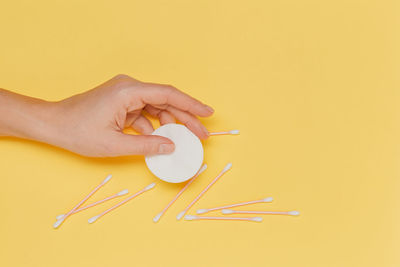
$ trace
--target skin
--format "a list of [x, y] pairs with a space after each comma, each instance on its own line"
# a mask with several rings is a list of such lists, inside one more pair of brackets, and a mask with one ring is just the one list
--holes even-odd
[[[170, 85], [155, 84], [142, 82], [125, 75], [118, 75], [93, 89], [57, 102], [51, 102], [16, 94], [0, 88], [0, 136], [9, 136], [39, 141], [63, 148], [81, 155], [91, 157], [111, 157], [129, 155], [167, 154], [173, 152], [174, 146], [171, 140], [163, 137], [150, 135], [154, 130], [152, 125], [145, 115], [147, 113], [159, 119], [161, 125], [169, 123], [174, 123], [176, 119], [184, 124], [201, 139], [208, 139], [208, 131], [196, 117], [210, 117], [214, 112], [212, 108], [189, 96]], [[141, 134], [139, 135], [131, 135], [123, 133], [123, 129], [131, 127]]]

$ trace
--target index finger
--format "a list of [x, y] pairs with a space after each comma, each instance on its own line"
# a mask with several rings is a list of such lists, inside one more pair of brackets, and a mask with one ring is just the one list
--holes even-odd
[[212, 115], [214, 111], [211, 107], [202, 103], [198, 100], [186, 94], [174, 87], [170, 85], [155, 84], [149, 83], [144, 83], [140, 92], [140, 96], [144, 103], [152, 105], [169, 105], [197, 116], [203, 117], [207, 117]]

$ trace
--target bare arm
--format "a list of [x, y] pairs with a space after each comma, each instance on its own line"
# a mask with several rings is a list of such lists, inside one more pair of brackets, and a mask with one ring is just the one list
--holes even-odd
[[[161, 124], [171, 123], [178, 119], [202, 139], [208, 138], [208, 132], [196, 116], [206, 117], [212, 115], [213, 111], [210, 107], [187, 95], [172, 86], [140, 82], [126, 75], [118, 75], [97, 87], [82, 94], [76, 95], [58, 102], [50, 102], [16, 94], [0, 88], [0, 136], [11, 136], [39, 141], [63, 148], [85, 156], [101, 157], [127, 155], [169, 153], [174, 150], [174, 145], [170, 140], [162, 137], [149, 135], [153, 130], [153, 126], [143, 113], [145, 111], [159, 119]], [[122, 132], [125, 127], [132, 127], [142, 135], [127, 135]]]

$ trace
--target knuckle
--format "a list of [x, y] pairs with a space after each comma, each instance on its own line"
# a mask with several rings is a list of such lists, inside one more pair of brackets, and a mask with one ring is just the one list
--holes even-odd
[[169, 99], [172, 98], [177, 89], [171, 85], [165, 85], [164, 87], [166, 92], [165, 94], [166, 102], [169, 102]]
[[113, 87], [114, 93], [118, 96], [122, 96], [120, 97], [126, 98], [129, 94], [134, 86], [134, 85], [131, 80], [122, 79], [120, 80], [116, 80]]
[[150, 142], [145, 142], [141, 147], [142, 150], [141, 153], [144, 154], [154, 153], [157, 152], [158, 148], [158, 145], [156, 143]]
[[112, 78], [115, 79], [128, 79], [131, 77], [125, 74], [117, 74], [117, 75]]
[[168, 112], [163, 110], [159, 110], [157, 116], [160, 118], [168, 117], [169, 115], [169, 113]]
[[119, 74], [113, 78], [113, 83], [114, 87], [119, 88], [124, 88], [126, 87], [135, 85], [136, 80], [127, 75], [121, 74]]

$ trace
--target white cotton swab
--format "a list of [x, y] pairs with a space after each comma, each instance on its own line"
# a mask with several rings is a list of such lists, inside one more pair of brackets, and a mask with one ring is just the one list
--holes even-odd
[[247, 218], [243, 217], [223, 217], [211, 216], [213, 217], [207, 216], [200, 216], [190, 215], [186, 215], [185, 218], [185, 220], [190, 220], [188, 221], [197, 220], [226, 220], [247, 221], [258, 222], [262, 222], [263, 219], [260, 217], [251, 217]]
[[95, 222], [98, 219], [108, 213], [115, 209], [131, 200], [141, 194], [155, 187], [156, 183], [152, 183], [141, 190], [128, 197], [114, 206], [95, 216], [89, 219], [88, 221], [90, 224]]
[[300, 215], [300, 212], [298, 211], [289, 211], [285, 212], [271, 211], [242, 211], [237, 210], [223, 209], [222, 212], [224, 214], [255, 214], [274, 215], [287, 215], [296, 216]]
[[200, 209], [196, 211], [197, 214], [201, 214], [206, 213], [212, 211], [224, 209], [241, 206], [253, 204], [267, 202], [272, 202], [273, 200], [273, 198], [272, 197], [268, 197], [263, 199], [251, 201], [234, 204], [217, 207], [208, 209]]
[[[130, 192], [126, 189], [123, 190], [113, 195], [98, 201], [83, 207], [79, 208], [72, 213], [71, 215], [75, 214], [79, 212], [95, 206], [103, 203], [109, 200], [125, 195], [129, 193]], [[65, 214], [61, 214], [56, 217], [57, 220], [60, 220], [63, 216], [64, 218]]]
[[215, 132], [210, 132], [209, 134], [210, 136], [219, 135], [239, 135], [240, 133], [240, 131], [238, 130], [231, 130], [231, 131]]
[[153, 218], [153, 222], [157, 223], [163, 215], [168, 209], [178, 198], [190, 185], [202, 172], [206, 170], [207, 166], [208, 165], [204, 164], [193, 178], [188, 182], [186, 184], [178, 193], [167, 205], [164, 209]]
[[82, 205], [95, 193], [103, 186], [112, 178], [112, 175], [109, 175], [97, 186], [84, 198], [73, 208], [68, 212], [60, 219], [56, 221], [53, 225], [53, 228], [57, 229], [69, 216], [73, 213]]
[[203, 191], [199, 193], [199, 194], [184, 210], [177, 215], [177, 220], [180, 220], [193, 205], [200, 199], [202, 195], [204, 195], [213, 184], [216, 183], [219, 178], [229, 170], [231, 169], [232, 165], [232, 163], [228, 163], [224, 168], [217, 176], [214, 180], [211, 181]]

